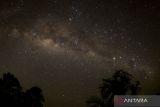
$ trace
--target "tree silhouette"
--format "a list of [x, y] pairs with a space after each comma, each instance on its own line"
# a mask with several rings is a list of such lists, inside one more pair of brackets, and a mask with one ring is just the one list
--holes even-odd
[[34, 87], [26, 91], [26, 94], [25, 92], [24, 97], [26, 102], [25, 103], [26, 107], [43, 107], [43, 104], [41, 102], [45, 101], [44, 100], [42, 93], [42, 90], [38, 87]]
[[140, 89], [140, 85], [139, 81], [133, 82], [133, 77], [132, 75], [128, 73], [123, 71], [124, 70], [118, 70], [113, 74], [112, 78], [107, 79], [103, 79], [103, 83], [100, 87], [101, 98], [100, 96], [100, 98], [96, 97], [92, 97], [87, 101], [87, 105], [90, 107], [112, 107], [113, 105], [114, 94], [115, 95], [123, 95], [127, 94], [136, 95], [137, 93]]
[[86, 104], [90, 106], [88, 107], [105, 107], [104, 100], [103, 99], [96, 96], [92, 96], [86, 103], [88, 103]]
[[34, 87], [30, 89], [25, 92], [23, 92], [22, 88], [19, 81], [13, 74], [9, 73], [4, 73], [2, 77], [1, 79], [0, 77], [0, 107], [43, 107], [44, 97], [43, 99], [42, 90], [40, 88], [36, 87]]

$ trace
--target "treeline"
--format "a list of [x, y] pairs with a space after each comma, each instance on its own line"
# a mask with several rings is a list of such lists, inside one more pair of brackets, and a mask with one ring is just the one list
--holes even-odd
[[36, 87], [36, 86], [29, 89], [25, 91], [23, 91], [22, 87], [19, 81], [13, 74], [9, 73], [4, 73], [2, 77], [0, 79], [0, 107], [43, 107], [44, 98], [42, 94], [42, 90], [38, 87]]

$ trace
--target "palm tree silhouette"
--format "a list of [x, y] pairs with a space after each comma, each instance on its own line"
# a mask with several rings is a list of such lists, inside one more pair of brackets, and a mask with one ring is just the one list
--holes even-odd
[[90, 106], [88, 107], [105, 107], [103, 99], [100, 98], [96, 96], [92, 96], [86, 103], [88, 103], [86, 104]]
[[[128, 73], [123, 71], [124, 70], [118, 70], [113, 74], [112, 78], [107, 79], [103, 79], [103, 84], [98, 88], [100, 88], [101, 98], [95, 97], [90, 98], [87, 102], [87, 105], [89, 105], [89, 107], [108, 107], [106, 106], [112, 107], [113, 105], [114, 94], [115, 95], [121, 95], [130, 94], [134, 95], [132, 94], [137, 94], [138, 90], [139, 92], [140, 86], [139, 88], [140, 83], [137, 81], [132, 83], [133, 76], [132, 75]], [[93, 105], [95, 106], [92, 106]]]

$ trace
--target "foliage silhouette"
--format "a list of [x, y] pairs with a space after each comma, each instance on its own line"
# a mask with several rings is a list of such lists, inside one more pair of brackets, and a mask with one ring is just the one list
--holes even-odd
[[1, 79], [0, 77], [0, 107], [43, 107], [44, 97], [43, 99], [42, 90], [40, 88], [36, 87], [34, 87], [30, 89], [25, 92], [23, 92], [22, 88], [19, 81], [13, 74], [9, 73], [4, 73], [2, 77]]
[[126, 95], [124, 94], [136, 95], [140, 89], [140, 82], [138, 81], [133, 81], [133, 77], [132, 75], [128, 73], [123, 71], [124, 70], [118, 70], [113, 74], [112, 78], [107, 79], [103, 79], [103, 84], [99, 87], [100, 89], [100, 93], [101, 97], [92, 96], [94, 97], [92, 97], [86, 102], [89, 107], [113, 107], [113, 103], [114, 95]]

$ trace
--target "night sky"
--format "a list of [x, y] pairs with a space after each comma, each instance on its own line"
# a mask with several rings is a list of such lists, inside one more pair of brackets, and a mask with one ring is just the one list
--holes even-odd
[[32, 86], [38, 86], [42, 88], [45, 99], [45, 107], [86, 107], [85, 102], [90, 96], [98, 94], [98, 88], [102, 78], [110, 78], [116, 69], [122, 69], [132, 74], [136, 80], [140, 80], [142, 87], [141, 94], [155, 94], [156, 92], [160, 92], [160, 81], [159, 77], [160, 73], [160, 0], [0, 0], [0, 74], [7, 72], [13, 73], [20, 81], [25, 89]]

